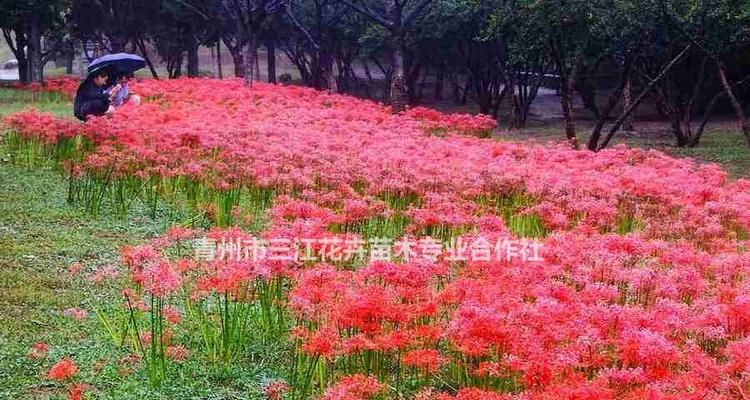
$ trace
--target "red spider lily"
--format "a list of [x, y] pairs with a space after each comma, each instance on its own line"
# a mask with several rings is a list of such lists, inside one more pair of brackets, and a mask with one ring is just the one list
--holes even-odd
[[344, 377], [334, 385], [327, 389], [322, 398], [324, 400], [366, 400], [375, 397], [382, 389], [382, 385], [374, 378], [359, 374]]
[[437, 392], [431, 389], [425, 389], [416, 394], [414, 398], [416, 400], [509, 400], [513, 397], [506, 395], [502, 395], [494, 392], [473, 388], [468, 388], [462, 389], [454, 396], [443, 392]]
[[[238, 227], [212, 230], [206, 236], [219, 241], [320, 239], [367, 240], [382, 236], [400, 242], [400, 254], [387, 261], [197, 260], [183, 253], [175, 260], [164, 255], [198, 233], [178, 228], [146, 245], [123, 249], [123, 259], [132, 287], [126, 294], [134, 314], [163, 310], [142, 294], [166, 295], [178, 290], [188, 294], [186, 303], [171, 295], [182, 317], [219, 332], [213, 321], [233, 321], [236, 314], [200, 316], [197, 306], [214, 303], [245, 311], [263, 309], [261, 331], [283, 334], [290, 324], [297, 369], [316, 376], [290, 381], [291, 393], [336, 398], [357, 398], [354, 379], [325, 387], [342, 375], [370, 374], [381, 382], [383, 397], [407, 396], [401, 382], [410, 382], [423, 399], [735, 399], [748, 387], [748, 337], [750, 333], [750, 242], [750, 181], [730, 179], [720, 168], [655, 152], [619, 147], [595, 153], [572, 151], [565, 146], [499, 142], [476, 138], [492, 125], [487, 118], [446, 115], [419, 107], [394, 117], [382, 105], [303, 88], [263, 85], [245, 90], [238, 81], [174, 80], [137, 82], [138, 93], [161, 99], [80, 125], [35, 112], [20, 112], [5, 119], [15, 143], [48, 148], [78, 135], [94, 145], [63, 165], [72, 182], [87, 187], [133, 181], [143, 190], [133, 197], [187, 201], [216, 222], [253, 224], [253, 235]], [[450, 260], [446, 248], [408, 251], [408, 242], [485, 238], [489, 244], [530, 237], [540, 237], [542, 261], [526, 262], [518, 259]], [[224, 349], [210, 339], [203, 349], [228, 363], [243, 345], [240, 333], [236, 344]], [[312, 254], [331, 253], [330, 246], [311, 244]], [[163, 343], [168, 332], [157, 332], [147, 344]], [[172, 319], [172, 308], [164, 305], [163, 318]], [[104, 192], [117, 193], [112, 184]]]
[[166, 322], [167, 321], [172, 324], [178, 324], [182, 321], [182, 317], [179, 311], [179, 310], [176, 309], [172, 307], [165, 307], [163, 311]]
[[68, 393], [68, 400], [83, 400], [84, 393], [90, 388], [87, 384], [74, 384], [69, 388]]
[[324, 328], [312, 333], [306, 335], [302, 350], [308, 355], [316, 357], [321, 357], [325, 359], [332, 359], [339, 351], [339, 338], [337, 330], [329, 328]]
[[68, 271], [71, 275], [75, 275], [79, 273], [82, 267], [81, 264], [76, 262], [76, 263], [71, 264], [68, 270]]
[[441, 366], [447, 362], [447, 358], [443, 356], [437, 351], [433, 349], [421, 349], [410, 351], [404, 354], [402, 361], [405, 365], [418, 368], [428, 373], [435, 373], [439, 370]]
[[74, 361], [70, 358], [67, 357], [60, 360], [54, 365], [50, 369], [46, 374], [47, 378], [52, 380], [63, 381], [68, 379], [76, 375], [78, 371], [78, 368]]
[[77, 308], [70, 308], [65, 310], [63, 314], [66, 316], [73, 318], [78, 321], [82, 321], [83, 320], [88, 316], [88, 312], [85, 310], [75, 307]]
[[89, 281], [97, 284], [101, 284], [112, 280], [116, 278], [120, 275], [120, 271], [114, 266], [107, 265], [99, 268], [88, 276]]
[[290, 388], [287, 382], [279, 380], [272, 380], [265, 385], [264, 392], [268, 400], [282, 400], [284, 393], [289, 392]]
[[50, 348], [49, 345], [44, 342], [38, 342], [31, 347], [27, 353], [27, 357], [33, 359], [42, 359], [47, 357]]
[[169, 262], [162, 260], [146, 267], [142, 272], [142, 276], [144, 287], [148, 292], [157, 297], [163, 297], [175, 291], [180, 288], [182, 278], [178, 270]]
[[181, 363], [187, 360], [190, 354], [189, 350], [183, 346], [169, 346], [167, 349], [167, 357], [172, 360], [176, 362]]

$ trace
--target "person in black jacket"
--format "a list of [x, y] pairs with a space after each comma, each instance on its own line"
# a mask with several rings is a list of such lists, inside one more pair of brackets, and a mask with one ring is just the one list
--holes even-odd
[[116, 91], [108, 93], [104, 89], [108, 79], [108, 72], [101, 70], [90, 74], [79, 87], [76, 93], [74, 104], [74, 116], [85, 122], [90, 115], [101, 116], [111, 112], [113, 109], [110, 104], [113, 98], [116, 94]]

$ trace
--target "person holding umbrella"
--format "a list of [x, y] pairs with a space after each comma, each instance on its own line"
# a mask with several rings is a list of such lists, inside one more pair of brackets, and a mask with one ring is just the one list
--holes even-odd
[[110, 76], [118, 80], [123, 76], [132, 76], [133, 72], [145, 67], [145, 59], [137, 55], [125, 53], [117, 53], [109, 54], [92, 61], [88, 68], [89, 74], [77, 91], [74, 106], [74, 113], [76, 117], [84, 121], [91, 115], [101, 116], [114, 111], [114, 102], [127, 100], [130, 94], [125, 81], [126, 93], [120, 94], [124, 84], [119, 83], [106, 90], [104, 89]]
[[77, 90], [74, 102], [74, 116], [80, 120], [85, 121], [91, 116], [102, 116], [115, 110], [110, 104], [117, 94], [117, 90], [110, 91], [109, 93], [103, 89], [106, 84], [109, 77], [109, 72], [103, 68], [91, 72], [81, 84]]

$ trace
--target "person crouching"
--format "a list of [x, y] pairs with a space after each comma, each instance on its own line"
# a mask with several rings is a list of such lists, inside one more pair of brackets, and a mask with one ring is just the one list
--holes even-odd
[[108, 93], [104, 90], [108, 77], [108, 73], [102, 70], [93, 73], [86, 78], [81, 84], [77, 90], [74, 102], [74, 116], [80, 120], [85, 121], [92, 116], [101, 116], [115, 111], [111, 104], [118, 91], [114, 90]]

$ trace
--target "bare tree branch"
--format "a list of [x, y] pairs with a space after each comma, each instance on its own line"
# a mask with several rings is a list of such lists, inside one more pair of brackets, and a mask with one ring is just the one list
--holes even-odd
[[389, 30], [392, 26], [392, 22], [386, 19], [373, 11], [366, 6], [363, 5], [361, 6], [351, 1], [347, 0], [343, 0], [342, 2], [351, 8], [363, 15], [371, 19], [377, 23]]
[[186, 7], [194, 12], [200, 16], [205, 20], [210, 20], [210, 17], [206, 15], [203, 11], [189, 3], [183, 0], [171, 0], [178, 4], [182, 5]]
[[692, 48], [693, 44], [689, 44], [675, 57], [660, 71], [658, 75], [651, 80], [641, 92], [639, 95], [621, 115], [615, 122], [605, 137], [602, 143], [597, 147], [597, 151], [606, 148], [613, 137], [627, 118], [642, 101], [645, 97], [653, 88], [680, 59]]
[[316, 50], [320, 50], [320, 45], [310, 34], [302, 25], [291, 12], [291, 7], [287, 7], [287, 14], [293, 22], [298, 29], [304, 34]]

